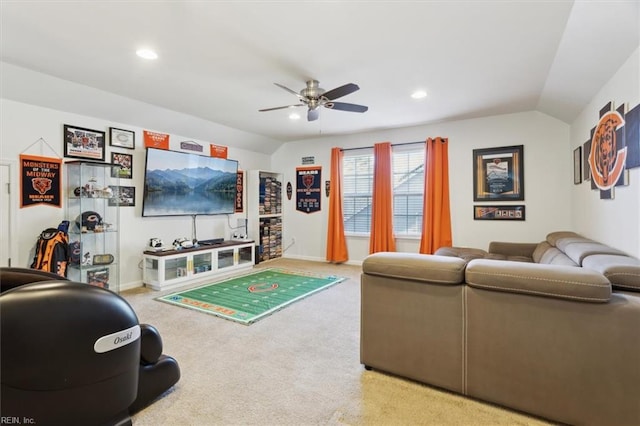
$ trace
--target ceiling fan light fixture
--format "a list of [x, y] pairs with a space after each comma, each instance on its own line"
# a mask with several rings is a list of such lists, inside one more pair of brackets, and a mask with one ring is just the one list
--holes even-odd
[[414, 99], [421, 99], [426, 97], [427, 95], [426, 91], [422, 90], [417, 90], [411, 94], [411, 97]]
[[158, 58], [158, 54], [154, 51], [150, 49], [144, 48], [136, 50], [137, 57], [138, 56], [144, 59], [150, 60], [154, 60]]
[[[307, 106], [307, 121], [316, 121], [319, 117], [319, 111], [320, 107], [341, 111], [363, 113], [368, 110], [368, 106], [342, 102], [334, 102], [334, 100], [350, 94], [360, 89], [359, 86], [353, 83], [346, 84], [328, 91], [320, 88], [317, 80], [310, 80], [306, 82], [306, 88], [302, 90], [298, 93], [291, 89], [278, 83], [273, 83], [277, 86], [288, 92], [297, 96], [300, 103], [294, 105], [290, 105], [268, 108], [259, 109], [258, 112], [264, 112], [303, 106]], [[300, 118], [299, 114], [293, 113], [288, 116], [293, 120]]]

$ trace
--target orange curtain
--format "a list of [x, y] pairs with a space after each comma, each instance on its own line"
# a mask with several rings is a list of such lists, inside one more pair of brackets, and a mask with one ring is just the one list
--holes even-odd
[[392, 178], [392, 158], [391, 145], [388, 141], [383, 143], [378, 143], [374, 145], [374, 166], [373, 189], [370, 243], [370, 253], [386, 251], [395, 251], [395, 242], [393, 232], [393, 201]]
[[440, 247], [452, 246], [451, 218], [450, 211], [449, 188], [448, 159], [448, 139], [439, 137], [434, 139], [430, 138], [426, 140], [425, 159], [425, 172], [423, 217], [420, 253], [432, 254]]
[[343, 195], [343, 172], [342, 168], [343, 156], [343, 151], [339, 148], [333, 147], [331, 153], [331, 165], [329, 207], [329, 213], [327, 237], [326, 261], [340, 263], [348, 260], [348, 254], [344, 230], [343, 211], [342, 199]]

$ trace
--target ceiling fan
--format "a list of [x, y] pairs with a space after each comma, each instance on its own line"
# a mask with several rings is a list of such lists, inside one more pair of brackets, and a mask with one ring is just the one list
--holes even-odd
[[319, 87], [319, 82], [316, 80], [310, 80], [306, 82], [306, 88], [302, 89], [299, 93], [280, 84], [274, 83], [277, 86], [297, 96], [301, 103], [273, 108], [260, 109], [259, 112], [271, 111], [276, 110], [304, 106], [308, 107], [307, 117], [308, 121], [313, 121], [318, 119], [320, 106], [330, 109], [352, 112], [364, 113], [368, 110], [367, 106], [341, 102], [332, 102], [335, 100], [359, 90], [359, 86], [353, 83], [349, 83], [331, 90], [327, 91]]

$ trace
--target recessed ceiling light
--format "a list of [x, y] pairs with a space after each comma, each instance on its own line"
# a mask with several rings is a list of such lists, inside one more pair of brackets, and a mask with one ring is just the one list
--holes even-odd
[[153, 60], [158, 58], [158, 56], [156, 52], [150, 49], [140, 49], [136, 51], [136, 53], [139, 57], [150, 60]]
[[300, 115], [296, 113], [291, 113], [289, 116], [290, 119], [292, 120], [296, 120], [300, 119]]
[[421, 99], [426, 97], [427, 95], [426, 91], [420, 90], [418, 90], [411, 94], [411, 97], [415, 99]]

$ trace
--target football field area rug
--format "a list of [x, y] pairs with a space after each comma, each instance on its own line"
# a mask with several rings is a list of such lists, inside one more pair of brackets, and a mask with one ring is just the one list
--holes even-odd
[[266, 269], [208, 284], [187, 290], [177, 292], [156, 298], [156, 300], [183, 307], [196, 310], [245, 324], [250, 324], [297, 301], [345, 280], [345, 278], [334, 276], [323, 276], [297, 271], [276, 268]]

